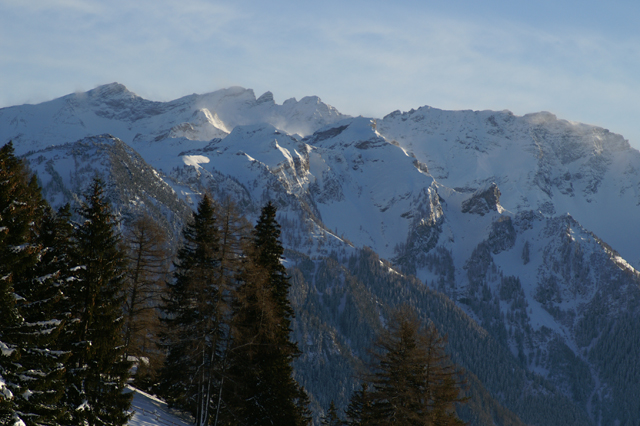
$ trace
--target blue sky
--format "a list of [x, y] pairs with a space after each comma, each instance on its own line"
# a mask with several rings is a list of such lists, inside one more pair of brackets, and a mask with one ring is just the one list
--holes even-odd
[[346, 0], [307, 1], [203, 0], [0, 0], [0, 107], [39, 102], [116, 81], [145, 98], [164, 101], [193, 93], [204, 93], [235, 85], [254, 89], [257, 96], [270, 89], [279, 104], [291, 97], [316, 95], [345, 114], [381, 117], [397, 109], [404, 111], [426, 105], [443, 109], [510, 110], [519, 115], [546, 109], [564, 119], [598, 125], [624, 135], [633, 146], [640, 149], [640, 3], [636, 0], [582, 1], [538, 0], [534, 2], [491, 0], [408, 1]]

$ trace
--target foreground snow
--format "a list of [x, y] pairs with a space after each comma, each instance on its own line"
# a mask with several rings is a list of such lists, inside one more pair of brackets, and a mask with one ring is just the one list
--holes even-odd
[[132, 387], [128, 387], [130, 391], [134, 392], [134, 395], [131, 408], [133, 415], [128, 424], [130, 426], [149, 426], [153, 425], [170, 426], [192, 426], [191, 422], [169, 409], [166, 403], [155, 397]]

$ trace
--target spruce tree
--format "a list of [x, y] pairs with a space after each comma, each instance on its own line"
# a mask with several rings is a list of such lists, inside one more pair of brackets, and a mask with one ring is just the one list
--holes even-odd
[[66, 310], [63, 302], [64, 272], [65, 265], [56, 265], [56, 270], [48, 262], [55, 247], [50, 245], [50, 235], [46, 232], [53, 214], [48, 206], [38, 226], [36, 241], [41, 249], [37, 263], [23, 275], [23, 284], [19, 290], [18, 309], [24, 320], [19, 331], [21, 345], [25, 347], [20, 360], [23, 370], [22, 377], [29, 385], [28, 397], [24, 402], [21, 416], [27, 425], [49, 425], [60, 424], [66, 417], [66, 410], [61, 401], [65, 388], [64, 375], [64, 364], [70, 354], [59, 347], [59, 338], [67, 322]]
[[[11, 335], [11, 330], [21, 322], [21, 318], [15, 305], [15, 295], [10, 278], [4, 275], [0, 279], [0, 424], [4, 424], [11, 425], [20, 421], [17, 412], [15, 397], [14, 393], [17, 389], [18, 385], [16, 379], [20, 371], [20, 367], [18, 363], [19, 357], [19, 353]], [[7, 234], [7, 229], [0, 229], [0, 248], [4, 245], [2, 241]], [[2, 273], [7, 272], [4, 269]]]
[[70, 262], [73, 266], [74, 276], [69, 278], [71, 284], [67, 290], [69, 294], [68, 302], [71, 318], [68, 332], [63, 336], [65, 347], [72, 353], [67, 365], [68, 390], [65, 396], [72, 424], [101, 425], [124, 425], [128, 422], [131, 394], [123, 393], [129, 374], [130, 363], [124, 358], [122, 335], [122, 308], [124, 301], [124, 285], [125, 261], [119, 237], [116, 231], [116, 222], [104, 192], [102, 180], [95, 178], [85, 196], [86, 200], [78, 210], [81, 220], [73, 233]]
[[291, 329], [291, 321], [294, 317], [294, 312], [288, 300], [290, 284], [286, 269], [282, 263], [284, 250], [280, 241], [280, 226], [276, 219], [277, 208], [269, 201], [263, 208], [260, 216], [255, 227], [254, 236], [255, 262], [264, 272], [268, 278], [268, 285], [272, 292], [276, 306], [282, 343], [289, 348], [289, 356], [296, 356], [299, 352], [297, 345], [289, 340]]
[[238, 305], [236, 309], [235, 322], [238, 331], [234, 345], [232, 371], [236, 372], [237, 415], [246, 424], [296, 426], [308, 424], [310, 420], [307, 394], [294, 378], [292, 362], [300, 353], [295, 343], [290, 339], [293, 310], [288, 299], [289, 280], [282, 262], [284, 250], [280, 242], [280, 227], [275, 218], [277, 208], [269, 202], [263, 209], [254, 231], [253, 248], [250, 254], [252, 273], [244, 279], [238, 293]]
[[[15, 219], [14, 212], [16, 206], [15, 183], [11, 176], [15, 174], [16, 164], [12, 144], [10, 143], [0, 148], [0, 423], [10, 425], [20, 420], [18, 416], [14, 392], [18, 389], [18, 377], [20, 370], [16, 339], [12, 332], [22, 321], [16, 306], [16, 299], [12, 281], [14, 277], [11, 267], [16, 239], [12, 223]], [[23, 235], [18, 238], [18, 243], [22, 243]]]
[[[45, 277], [49, 285], [42, 288], [45, 292], [44, 303], [40, 302], [40, 314], [49, 313], [45, 315], [68, 323], [70, 313], [68, 288], [73, 280], [73, 265], [70, 257], [72, 236], [74, 227], [71, 221], [71, 213], [69, 203], [54, 212], [49, 208], [46, 209], [38, 230], [38, 240], [42, 246], [42, 251], [34, 272], [36, 277]], [[61, 343], [57, 343], [55, 346], [59, 351]]]
[[371, 414], [371, 404], [368, 392], [368, 384], [365, 382], [361, 384], [361, 388], [353, 393], [349, 404], [345, 412], [346, 418], [345, 424], [352, 426], [363, 426], [369, 424], [372, 419], [366, 417]]
[[205, 195], [199, 204], [191, 222], [183, 230], [184, 243], [177, 255], [173, 282], [167, 284], [168, 292], [163, 301], [163, 321], [167, 327], [160, 342], [167, 352], [164, 366], [161, 372], [160, 391], [170, 404], [192, 413], [198, 426], [207, 425], [217, 414], [222, 390], [225, 353], [230, 336], [229, 325], [230, 307], [228, 282], [222, 276], [223, 265], [220, 233], [217, 207], [209, 196]]
[[343, 426], [344, 422], [340, 418], [337, 412], [334, 401], [332, 400], [329, 407], [327, 414], [321, 419], [320, 425], [325, 426]]
[[63, 389], [62, 373], [65, 354], [55, 350], [54, 344], [63, 324], [57, 311], [61, 294], [55, 287], [55, 279], [39, 269], [39, 261], [44, 252], [42, 241], [39, 237], [38, 228], [48, 207], [42, 198], [35, 176], [29, 173], [23, 161], [15, 157], [12, 144], [10, 143], [0, 149], [0, 347], [0, 374], [3, 388], [0, 405], [4, 408], [0, 418], [7, 422], [20, 420], [29, 426], [36, 425], [56, 424], [62, 417], [64, 411], [58, 403]]

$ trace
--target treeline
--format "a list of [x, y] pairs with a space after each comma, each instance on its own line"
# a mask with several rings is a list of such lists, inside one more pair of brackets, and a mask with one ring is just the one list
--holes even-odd
[[[128, 420], [132, 393], [125, 392], [128, 381], [162, 396], [169, 404], [192, 414], [197, 425], [309, 425], [312, 417], [306, 392], [294, 379], [292, 363], [301, 353], [290, 337], [294, 313], [288, 298], [290, 282], [282, 262], [283, 252], [275, 205], [266, 204], [254, 228], [228, 203], [218, 203], [205, 194], [184, 231], [182, 245], [173, 257], [162, 230], [148, 217], [139, 218], [121, 233], [99, 179], [92, 181], [79, 208], [73, 212], [68, 205], [55, 213], [43, 199], [36, 180], [14, 154], [11, 142], [0, 149], [0, 425], [124, 425]], [[461, 376], [444, 351], [445, 342], [432, 326], [423, 329], [413, 313], [406, 309], [395, 311], [385, 332], [377, 339], [370, 373], [362, 375], [362, 389], [354, 394], [344, 417], [330, 407], [323, 424], [376, 425], [396, 424], [437, 425], [461, 424], [455, 413], [455, 404], [460, 402]]]

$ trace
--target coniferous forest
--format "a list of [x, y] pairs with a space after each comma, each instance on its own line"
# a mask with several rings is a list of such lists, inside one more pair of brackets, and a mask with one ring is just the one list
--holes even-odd
[[360, 387], [348, 396], [349, 406], [339, 412], [333, 401], [320, 413], [312, 411], [309, 396], [296, 378], [295, 361], [306, 354], [292, 337], [294, 313], [290, 288], [296, 278], [290, 277], [282, 263], [284, 256], [275, 204], [265, 204], [254, 227], [242, 216], [231, 202], [204, 195], [182, 234], [182, 241], [174, 254], [164, 230], [148, 217], [137, 218], [125, 226], [117, 221], [105, 194], [105, 185], [98, 177], [89, 183], [79, 208], [65, 206], [54, 212], [43, 198], [36, 180], [8, 143], [0, 149], [0, 423], [10, 425], [124, 425], [128, 422], [131, 399], [128, 383], [158, 395], [174, 407], [190, 414], [196, 425], [310, 425], [314, 417], [325, 425], [464, 425], [457, 413], [469, 399], [466, 374], [449, 359], [446, 340], [432, 323], [424, 323], [409, 305], [393, 309], [383, 329], [377, 331], [368, 361], [357, 377]]

